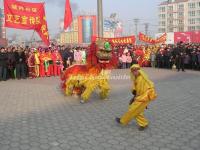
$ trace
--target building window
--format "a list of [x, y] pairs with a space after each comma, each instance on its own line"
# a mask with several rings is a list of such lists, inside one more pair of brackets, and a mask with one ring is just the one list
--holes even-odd
[[178, 27], [178, 31], [181, 32], [185, 31], [184, 30], [184, 27], [182, 26], [180, 27]]
[[160, 7], [160, 12], [165, 12], [165, 7]]
[[195, 8], [195, 3], [188, 3], [188, 7], [191, 8]]
[[189, 24], [195, 24], [195, 18], [191, 18], [193, 19], [189, 19]]
[[197, 16], [200, 16], [200, 10], [197, 10], [196, 14], [197, 12]]
[[168, 24], [171, 25], [173, 24], [173, 20], [168, 20]]
[[159, 33], [163, 33], [166, 32], [165, 28], [159, 28]]
[[195, 11], [189, 11], [189, 16], [191, 17], [195, 16]]
[[200, 30], [200, 26], [196, 26], [196, 30]]
[[178, 10], [180, 11], [184, 11], [184, 4], [180, 4], [179, 6], [178, 4]]
[[200, 7], [200, 2], [197, 2], [197, 5], [199, 9]]
[[173, 10], [173, 6], [168, 6], [168, 11], [172, 12]]
[[195, 30], [195, 26], [189, 26], [188, 29], [188, 31], [194, 31]]
[[165, 14], [160, 14], [159, 17], [160, 19], [164, 20], [165, 18]]
[[162, 21], [161, 24], [161, 26], [165, 26], [166, 25], [165, 21]]
[[169, 18], [172, 18], [173, 16], [172, 12], [171, 14], [170, 12], [168, 15]]
[[200, 24], [200, 18], [196, 18], [196, 23], [199, 24]]
[[181, 19], [179, 20], [178, 21], [179, 24], [183, 24], [183, 20]]
[[165, 14], [162, 14], [162, 19], [165, 19]]
[[184, 17], [184, 13], [182, 12], [178, 12], [178, 17], [182, 17], [180, 18]]
[[173, 27], [169, 27], [171, 28], [168, 28], [168, 32], [173, 32]]

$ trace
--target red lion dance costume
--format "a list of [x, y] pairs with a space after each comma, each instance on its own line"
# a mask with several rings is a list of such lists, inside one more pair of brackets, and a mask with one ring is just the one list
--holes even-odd
[[109, 79], [109, 72], [108, 70], [115, 68], [117, 64], [117, 58], [115, 55], [111, 45], [109, 42], [103, 40], [99, 40], [95, 42], [93, 42], [90, 46], [90, 48], [87, 54], [87, 61], [86, 65], [74, 65], [70, 67], [65, 70], [61, 77], [62, 83], [62, 87], [64, 91], [64, 93], [68, 96], [75, 94], [80, 95], [82, 100], [81, 99], [81, 103], [87, 102], [95, 89], [99, 89], [100, 93], [99, 93], [101, 98], [103, 99], [107, 98], [110, 90]]

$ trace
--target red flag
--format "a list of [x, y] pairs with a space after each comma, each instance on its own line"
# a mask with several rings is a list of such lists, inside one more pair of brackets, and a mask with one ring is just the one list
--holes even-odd
[[64, 24], [64, 29], [67, 29], [70, 25], [72, 21], [72, 13], [70, 4], [69, 0], [66, 0], [65, 11]]
[[13, 0], [4, 0], [4, 6], [5, 22], [5, 26], [11, 28], [23, 29], [28, 30], [35, 30], [39, 35], [43, 41], [46, 45], [49, 45], [49, 37], [47, 24], [46, 20], [44, 7], [44, 3], [36, 3], [24, 2]]

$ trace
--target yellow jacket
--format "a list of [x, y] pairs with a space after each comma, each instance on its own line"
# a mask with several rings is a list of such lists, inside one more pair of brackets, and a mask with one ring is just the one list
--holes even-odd
[[133, 85], [132, 90], [135, 90], [136, 92], [135, 102], [136, 101], [141, 102], [145, 102], [154, 100], [157, 96], [155, 89], [154, 84], [151, 80], [150, 81], [148, 77], [140, 68], [139, 72], [139, 76], [138, 76], [134, 78], [132, 74], [131, 75], [133, 81]]
[[37, 52], [34, 54], [35, 58], [35, 64], [38, 65], [40, 64], [39, 56], [40, 56], [38, 52]]

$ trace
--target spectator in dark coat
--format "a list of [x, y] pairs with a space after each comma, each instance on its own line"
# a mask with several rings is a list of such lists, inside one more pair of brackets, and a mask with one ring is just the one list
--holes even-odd
[[3, 46], [0, 50], [0, 81], [3, 81], [1, 80], [6, 81], [7, 77], [7, 63], [8, 57], [6, 51], [5, 53], [5, 49]]
[[15, 57], [14, 52], [15, 48], [9, 48], [7, 49], [8, 61], [8, 66], [7, 64], [8, 68], [8, 78], [10, 78], [14, 79], [15, 78], [14, 74], [15, 66], [16, 65], [15, 62]]
[[27, 75], [26, 70], [26, 65], [25, 67], [26, 63], [26, 58], [25, 54], [23, 50], [23, 48], [18, 48], [16, 53], [15, 51], [16, 68], [16, 75], [17, 79], [21, 79], [21, 78], [25, 79], [26, 77], [26, 73]]

